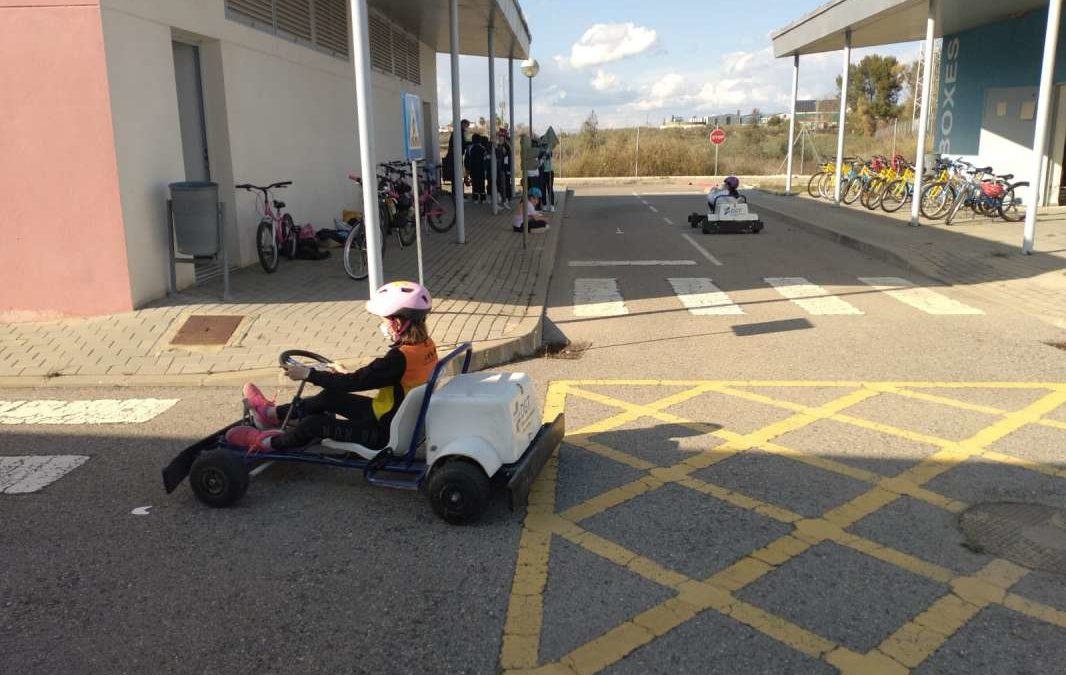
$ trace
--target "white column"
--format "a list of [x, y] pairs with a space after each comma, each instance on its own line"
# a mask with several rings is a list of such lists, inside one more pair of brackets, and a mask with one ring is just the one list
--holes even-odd
[[463, 133], [461, 123], [461, 101], [459, 67], [459, 51], [458, 0], [450, 0], [451, 93], [452, 99], [453, 127], [453, 179], [452, 183], [456, 212], [456, 241], [460, 244], [466, 244], [465, 229], [465, 216], [463, 196]]
[[923, 81], [919, 122], [919, 127], [915, 165], [914, 189], [912, 199], [910, 225], [915, 226], [919, 225], [919, 221], [926, 140], [926, 131], [928, 127], [932, 79], [932, 66], [934, 59], [933, 52], [938, 10], [938, 0], [928, 0], [928, 8], [926, 34], [924, 48], [925, 60], [923, 66]]
[[839, 122], [836, 167], [836, 176], [834, 192], [834, 203], [839, 206], [841, 198], [841, 186], [843, 169], [842, 165], [844, 144], [847, 100], [849, 77], [849, 70], [851, 50], [851, 30], [847, 29], [844, 36], [845, 42], [843, 52], [843, 65], [841, 89], [841, 104], [839, 116]]
[[514, 85], [514, 62], [513, 55], [508, 56], [508, 79], [509, 93], [508, 97], [509, 115], [509, 138], [511, 174], [510, 178], [511, 184], [508, 189], [509, 193], [514, 191], [514, 186], [513, 179], [517, 170], [515, 165], [516, 157], [515, 144], [517, 137], [515, 132], [514, 101], [515, 96]]
[[495, 65], [494, 30], [490, 19], [488, 31], [488, 52], [489, 66], [488, 70], [489, 80], [489, 100], [490, 110], [488, 131], [491, 151], [490, 168], [490, 175], [488, 183], [491, 197], [492, 210], [494, 215], [498, 213], [497, 159], [496, 155], [497, 139], [495, 116], [496, 112], [495, 79]]
[[798, 79], [800, 55], [798, 53], [794, 55], [791, 106], [791, 114], [789, 128], [787, 162], [785, 193], [790, 195], [792, 188], [793, 158], [794, 150], [796, 123], [798, 88]]
[[1061, 16], [1062, 0], [1051, 0], [1049, 6], [1037, 107], [1036, 123], [1030, 179], [1029, 196], [1024, 226], [1023, 253], [1031, 255], [1034, 243], [1037, 209], [1042, 198], [1044, 177], [1044, 163], [1047, 147], [1050, 106], [1058, 37]]
[[372, 112], [370, 59], [369, 52], [367, 0], [350, 0], [350, 11], [357, 118], [360, 152], [360, 167], [362, 179], [363, 207], [366, 234], [368, 269], [368, 284], [371, 292], [383, 285], [383, 275], [380, 242], [380, 227], [377, 201], [376, 158], [374, 139], [375, 131]]

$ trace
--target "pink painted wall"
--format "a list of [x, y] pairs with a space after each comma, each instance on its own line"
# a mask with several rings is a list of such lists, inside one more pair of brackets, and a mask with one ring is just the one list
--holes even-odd
[[129, 311], [132, 305], [99, 3], [87, 0], [0, 0], [0, 81], [3, 85], [4, 103], [0, 108], [0, 203], [0, 321], [20, 321]]

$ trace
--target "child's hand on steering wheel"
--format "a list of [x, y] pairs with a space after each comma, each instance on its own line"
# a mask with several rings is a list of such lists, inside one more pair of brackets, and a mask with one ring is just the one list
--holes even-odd
[[295, 381], [301, 381], [305, 380], [310, 376], [311, 368], [306, 366], [293, 363], [288, 363], [281, 366], [287, 377]]

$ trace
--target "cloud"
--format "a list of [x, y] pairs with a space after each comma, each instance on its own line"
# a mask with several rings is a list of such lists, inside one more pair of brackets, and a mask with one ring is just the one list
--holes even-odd
[[650, 49], [656, 44], [658, 33], [654, 30], [629, 23], [593, 24], [572, 47], [567, 63], [574, 68], [581, 68], [600, 65], [637, 55]]
[[606, 73], [601, 67], [597, 72], [596, 76], [592, 79], [590, 83], [594, 90], [602, 92], [614, 88], [617, 83], [617, 76]]

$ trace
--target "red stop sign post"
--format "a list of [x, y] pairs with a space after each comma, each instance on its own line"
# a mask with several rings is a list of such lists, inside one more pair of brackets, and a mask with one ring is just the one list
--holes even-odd
[[714, 146], [715, 150], [715, 169], [714, 173], [716, 177], [718, 173], [718, 147], [725, 141], [726, 135], [723, 129], [717, 128], [711, 132], [709, 139]]

